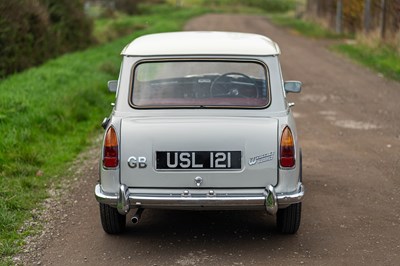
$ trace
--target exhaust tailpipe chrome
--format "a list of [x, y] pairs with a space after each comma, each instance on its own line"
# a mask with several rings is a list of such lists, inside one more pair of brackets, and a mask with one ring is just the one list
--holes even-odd
[[132, 223], [135, 224], [139, 223], [139, 222], [141, 218], [142, 212], [145, 210], [142, 208], [138, 208], [136, 212], [131, 219]]

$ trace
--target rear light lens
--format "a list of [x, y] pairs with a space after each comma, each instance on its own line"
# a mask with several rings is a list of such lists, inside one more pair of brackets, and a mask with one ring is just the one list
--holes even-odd
[[113, 127], [109, 127], [106, 133], [104, 144], [103, 157], [103, 167], [108, 168], [113, 168], [117, 167], [119, 162], [118, 159], [118, 141], [116, 133], [114, 128]]
[[289, 127], [287, 126], [286, 126], [283, 131], [282, 133], [280, 145], [280, 166], [286, 168], [295, 166], [295, 149], [293, 136], [291, 131]]

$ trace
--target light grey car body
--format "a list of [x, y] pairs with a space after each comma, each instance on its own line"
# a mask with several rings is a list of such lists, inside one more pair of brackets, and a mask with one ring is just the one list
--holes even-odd
[[[114, 127], [118, 139], [119, 165], [113, 169], [100, 166], [100, 180], [95, 189], [96, 199], [101, 203], [117, 209], [120, 214], [124, 215], [131, 209], [161, 208], [184, 209], [263, 209], [274, 215], [279, 210], [300, 202], [304, 194], [301, 173], [301, 151], [291, 108], [286, 99], [286, 91], [299, 92], [301, 83], [291, 82], [286, 84], [287, 91], [282, 76], [279, 60], [279, 47], [268, 39], [272, 46], [267, 54], [255, 54], [238, 51], [222, 53], [216, 49], [214, 53], [203, 47], [192, 48], [202, 52], [181, 51], [168, 53], [163, 51], [143, 52], [134, 44], [124, 49], [118, 84], [109, 84], [117, 89], [115, 106], [110, 117], [105, 123], [105, 128]], [[135, 66], [145, 61], [178, 61], [181, 60], [217, 60], [230, 62], [248, 60], [258, 62], [266, 66], [268, 71], [270, 94], [270, 104], [265, 108], [136, 108], [130, 102]], [[234, 170], [203, 170], [199, 169], [161, 170], [156, 169], [156, 151], [235, 151], [241, 151], [241, 168]], [[279, 147], [282, 131], [288, 125], [294, 137], [296, 166], [288, 168], [281, 168], [279, 162], [280, 151]], [[204, 38], [209, 33], [186, 33], [186, 37]], [[170, 38], [172, 43], [173, 36], [159, 34], [158, 38], [164, 40]], [[229, 39], [230, 33], [220, 33]], [[245, 46], [242, 51], [248, 51]]]

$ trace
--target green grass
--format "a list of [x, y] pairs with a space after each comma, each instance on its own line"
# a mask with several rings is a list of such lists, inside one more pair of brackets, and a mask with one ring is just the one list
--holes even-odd
[[382, 74], [387, 77], [400, 81], [400, 54], [394, 49], [389, 47], [371, 48], [365, 45], [359, 44], [340, 44], [332, 47], [333, 51], [337, 51], [362, 64]]
[[318, 38], [323, 38], [336, 39], [341, 38], [344, 36], [335, 33], [321, 26], [316, 23], [304, 20], [297, 18], [291, 13], [278, 13], [276, 14], [270, 14], [267, 16], [269, 20], [275, 24], [279, 25], [286, 28], [289, 28], [297, 33], [307, 37]]
[[[221, 8], [225, 10], [229, 9], [233, 7], [238, 7], [246, 9], [250, 8], [257, 9], [261, 9], [265, 12], [271, 13], [278, 12], [286, 12], [295, 8], [297, 2], [305, 0], [245, 0], [247, 1], [241, 0], [181, 0], [182, 5], [188, 7], [186, 6], [191, 6], [195, 5], [200, 6], [205, 6], [209, 8]], [[173, 5], [178, 2], [175, 0], [167, 0], [168, 3]]]
[[179, 9], [169, 6], [160, 6], [148, 14], [129, 19], [133, 25], [147, 25], [144, 28], [140, 27], [128, 36], [116, 40], [87, 50], [66, 55], [48, 62], [43, 65], [9, 77], [0, 82], [0, 232], [0, 264], [10, 264], [9, 257], [18, 252], [28, 231], [21, 233], [17, 232], [24, 221], [31, 218], [30, 211], [48, 196], [47, 189], [52, 183], [57, 183], [66, 172], [68, 164], [90, 143], [93, 136], [98, 134], [102, 118], [109, 115], [111, 109], [110, 104], [115, 96], [107, 92], [106, 85], [107, 80], [116, 79], [121, 58], [119, 54], [123, 47], [134, 38], [148, 33], [180, 30], [187, 19], [205, 12], [204, 8]]

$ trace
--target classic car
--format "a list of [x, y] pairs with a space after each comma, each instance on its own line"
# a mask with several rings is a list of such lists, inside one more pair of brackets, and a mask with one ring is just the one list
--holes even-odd
[[118, 80], [108, 81], [109, 90], [116, 93], [116, 100], [111, 115], [102, 122], [105, 131], [100, 164], [100, 177], [95, 189], [95, 196], [100, 205], [100, 216], [104, 231], [110, 234], [122, 233], [126, 227], [127, 214], [131, 210], [136, 210], [130, 221], [138, 223], [144, 209], [157, 208], [196, 210], [264, 210], [271, 215], [275, 215], [278, 230], [283, 233], [295, 234], [300, 226], [302, 199], [305, 193], [302, 181], [302, 156], [291, 108], [294, 104], [287, 101], [286, 94], [290, 92], [300, 92], [302, 83], [298, 81], [283, 81], [279, 60], [280, 50], [277, 44], [265, 36], [254, 34], [226, 32], [173, 32], [147, 35], [135, 39], [122, 50], [122, 62]]

